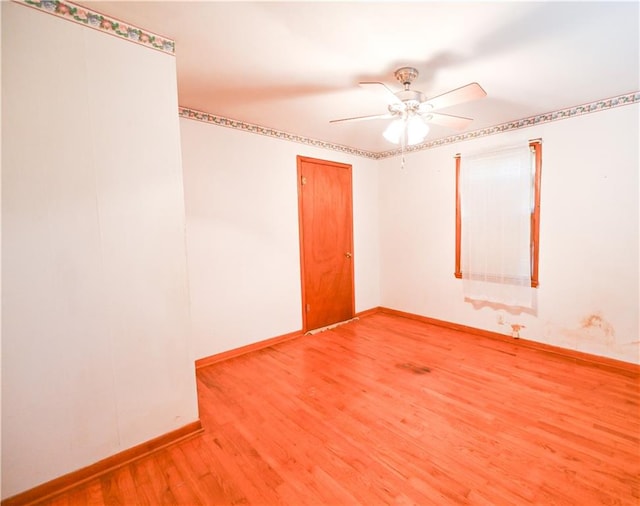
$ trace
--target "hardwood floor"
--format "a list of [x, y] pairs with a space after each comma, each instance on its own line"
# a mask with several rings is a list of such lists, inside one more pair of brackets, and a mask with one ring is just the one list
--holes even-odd
[[170, 447], [41, 504], [53, 505], [99, 504], [201, 504], [308, 505], [395, 504], [443, 505], [450, 504], [505, 505], [541, 504], [576, 505], [638, 505], [640, 501], [640, 400], [639, 375], [571, 361], [555, 355], [521, 347], [515, 342], [494, 340], [386, 314], [378, 313], [318, 334], [299, 338], [198, 370], [197, 374], [203, 435]]

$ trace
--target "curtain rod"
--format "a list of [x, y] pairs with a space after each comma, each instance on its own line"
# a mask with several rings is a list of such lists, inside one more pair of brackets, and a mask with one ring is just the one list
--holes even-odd
[[[533, 139], [531, 139], [527, 142], [530, 144], [542, 144], [542, 138], [537, 138]], [[453, 158], [457, 158], [461, 157], [461, 153], [456, 153]]]

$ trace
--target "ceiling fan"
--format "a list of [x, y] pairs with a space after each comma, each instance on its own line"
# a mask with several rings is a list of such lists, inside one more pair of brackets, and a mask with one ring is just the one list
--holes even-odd
[[382, 119], [393, 119], [382, 135], [387, 139], [396, 144], [409, 145], [417, 144], [423, 141], [429, 130], [428, 123], [436, 124], [461, 131], [468, 126], [473, 119], [458, 116], [434, 112], [432, 111], [485, 97], [486, 93], [480, 85], [474, 82], [432, 98], [427, 98], [422, 92], [410, 89], [410, 85], [418, 75], [417, 69], [410, 67], [402, 67], [395, 71], [394, 76], [404, 86], [401, 91], [395, 92], [381, 82], [361, 82], [360, 86], [378, 86], [385, 90], [388, 100], [388, 112], [383, 114], [355, 117], [333, 120], [329, 123], [334, 123]]

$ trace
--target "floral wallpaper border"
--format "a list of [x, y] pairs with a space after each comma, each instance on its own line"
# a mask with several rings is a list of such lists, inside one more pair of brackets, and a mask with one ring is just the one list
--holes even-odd
[[[640, 103], [640, 91], [632, 93], [530, 117], [505, 123], [498, 125], [434, 140], [405, 148], [405, 153], [420, 151], [454, 143], [487, 136], [569, 118], [631, 104]], [[381, 159], [401, 155], [401, 148], [382, 152], [371, 152], [319, 140], [304, 137], [257, 125], [250, 124], [239, 121], [184, 107], [179, 107], [179, 116], [189, 119], [196, 120], [277, 138], [373, 159]]]
[[13, 0], [14, 2], [34, 8], [42, 11], [110, 34], [123, 39], [173, 55], [175, 54], [175, 41], [145, 30], [140, 29], [113, 18], [108, 17], [93, 10], [73, 3], [66, 0]]
[[[16, 3], [38, 9], [51, 14], [169, 54], [175, 55], [175, 41], [127, 24], [66, 0], [12, 0]], [[420, 151], [454, 143], [533, 126], [540, 124], [564, 119], [640, 102], [640, 90], [632, 93], [509, 122], [494, 126], [437, 139], [405, 148], [405, 153]], [[331, 150], [373, 159], [382, 159], [402, 154], [401, 148], [380, 152], [373, 152], [284, 132], [270, 128], [243, 122], [179, 106], [179, 116], [217, 125]]]
[[[519, 129], [531, 127], [536, 125], [569, 118], [631, 104], [640, 103], [640, 91], [581, 105], [509, 122], [498, 125], [434, 140], [405, 148], [405, 153], [419, 151], [454, 143]], [[385, 158], [402, 154], [400, 148], [377, 153], [378, 158]]]
[[288, 133], [270, 128], [235, 120], [180, 106], [179, 109], [179, 116], [189, 119], [200, 121], [234, 129], [236, 129], [289, 141], [332, 150], [368, 158], [378, 158], [377, 154], [375, 153], [350, 147]]

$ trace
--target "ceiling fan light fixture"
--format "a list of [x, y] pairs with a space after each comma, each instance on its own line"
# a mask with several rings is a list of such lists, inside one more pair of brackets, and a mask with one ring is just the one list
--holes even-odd
[[406, 144], [411, 146], [419, 143], [423, 141], [429, 132], [429, 126], [418, 116], [412, 116], [406, 119], [398, 118], [390, 123], [383, 133], [384, 138], [390, 142], [399, 145], [406, 132]]
[[401, 140], [402, 136], [404, 132], [405, 124], [404, 119], [398, 118], [391, 122], [383, 132], [383, 137], [390, 142], [395, 144], [399, 144]]
[[364, 81], [360, 85], [377, 85], [379, 89], [385, 92], [387, 97], [387, 114], [378, 114], [331, 120], [330, 123], [391, 118], [391, 122], [383, 132], [383, 137], [391, 143], [401, 145], [403, 154], [406, 147], [422, 143], [429, 132], [429, 124], [432, 123], [456, 130], [464, 130], [473, 119], [432, 111], [485, 97], [486, 93], [478, 83], [474, 82], [430, 98], [421, 92], [410, 88], [411, 84], [418, 76], [418, 70], [412, 67], [402, 67], [395, 71], [395, 77], [402, 85], [403, 89], [396, 92], [382, 82], [376, 81]]
[[425, 138], [429, 132], [429, 127], [423, 120], [420, 116], [413, 116], [407, 119], [407, 145], [414, 145], [423, 142]]

